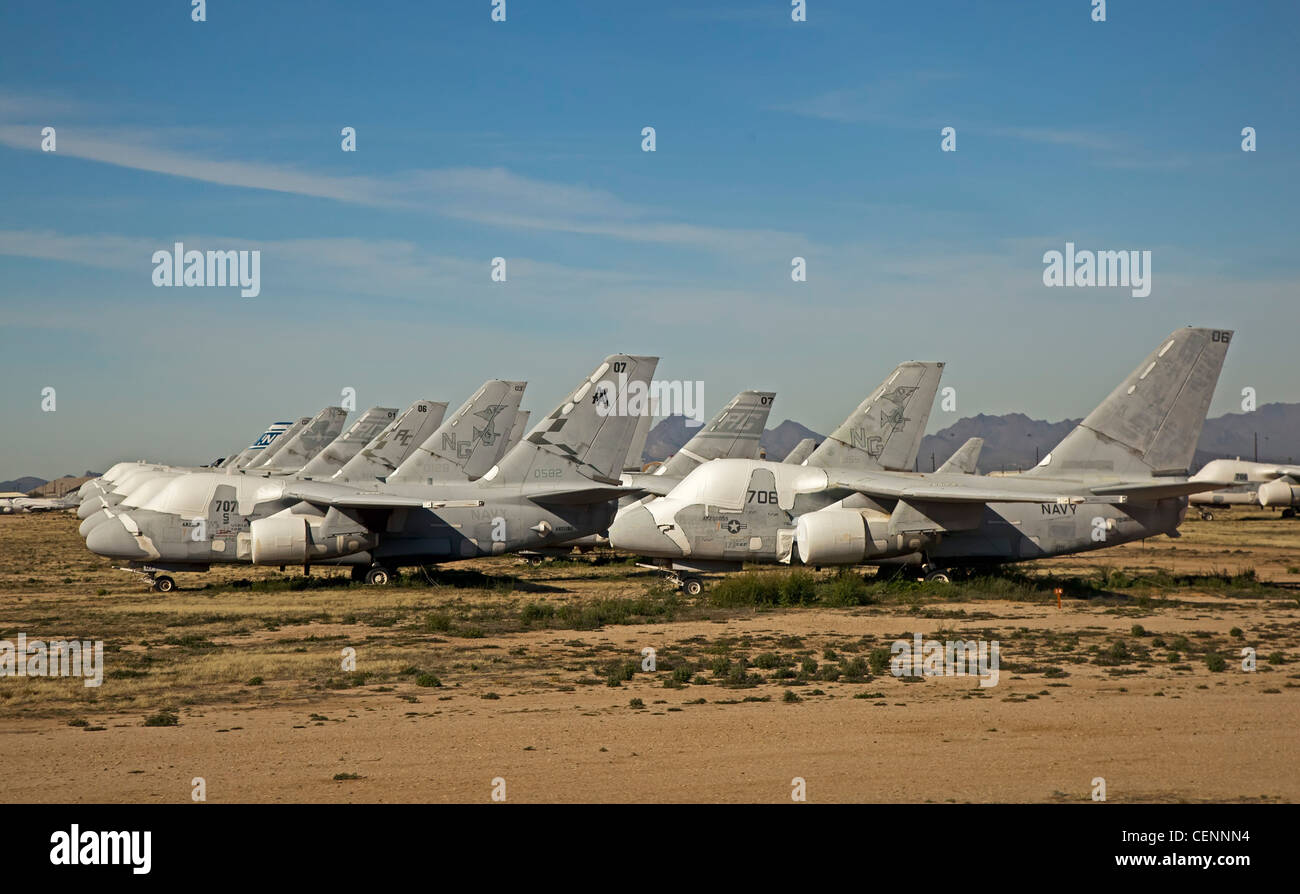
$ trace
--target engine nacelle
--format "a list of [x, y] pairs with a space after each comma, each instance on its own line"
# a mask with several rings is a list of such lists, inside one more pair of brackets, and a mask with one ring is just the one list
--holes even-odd
[[378, 544], [378, 536], [332, 508], [326, 516], [295, 514], [288, 510], [252, 522], [250, 526], [251, 557], [253, 564], [274, 565], [306, 564], [336, 558], [371, 549]]
[[869, 542], [867, 522], [862, 513], [848, 509], [825, 509], [804, 514], [798, 517], [795, 539], [800, 560], [807, 565], [838, 565], [859, 563], [867, 556]]
[[892, 519], [869, 519], [861, 511], [844, 508], [829, 508], [802, 514], [798, 519], [795, 539], [800, 560], [807, 565], [835, 565], [858, 564], [868, 558], [875, 559], [902, 556], [921, 551], [938, 543], [941, 536], [937, 531], [895, 531]]
[[1261, 506], [1265, 507], [1276, 506], [1294, 506], [1300, 503], [1300, 488], [1283, 481], [1273, 481], [1261, 485], [1258, 490], [1258, 498]]

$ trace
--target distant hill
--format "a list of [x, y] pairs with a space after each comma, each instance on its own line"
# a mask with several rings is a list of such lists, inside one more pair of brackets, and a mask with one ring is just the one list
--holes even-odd
[[[982, 414], [965, 418], [923, 440], [917, 463], [922, 471], [930, 471], [932, 454], [939, 465], [969, 437], [978, 436], [986, 439], [979, 463], [981, 472], [1030, 468], [1058, 443], [1081, 419], [1052, 422], [1031, 419], [1023, 414], [1013, 413], [995, 416]], [[1236, 413], [1207, 419], [1193, 459], [1193, 471], [1214, 458], [1255, 459], [1255, 434], [1259, 433], [1259, 461], [1293, 462], [1300, 454], [1300, 403], [1274, 403], [1261, 406], [1253, 413]]]
[[46, 484], [47, 480], [29, 476], [25, 476], [13, 480], [0, 482], [0, 492], [14, 492], [27, 493]]
[[918, 456], [918, 466], [921, 471], [930, 471], [940, 465], [970, 437], [981, 437], [985, 439], [978, 466], [981, 471], [1013, 470], [1031, 467], [1066, 435], [1080, 420], [1076, 419], [1053, 422], [1032, 419], [1020, 412], [1001, 415], [980, 414], [973, 417], [963, 417], [952, 425], [924, 438]]
[[[1031, 468], [1082, 420], [1072, 419], [1055, 422], [1033, 419], [1019, 412], [1000, 415], [981, 414], [963, 419], [923, 439], [916, 467], [925, 472], [943, 463], [968, 437], [982, 437], [985, 441], [978, 467], [982, 472]], [[1206, 420], [1193, 462], [1193, 470], [1216, 458], [1255, 459], [1255, 436], [1258, 432], [1259, 461], [1294, 462], [1300, 457], [1300, 403], [1273, 403], [1260, 406], [1254, 413], [1234, 413]], [[687, 428], [683, 417], [667, 417], [652, 429], [646, 443], [646, 461], [666, 458], [680, 448], [699, 428]], [[772, 460], [782, 459], [802, 438], [812, 437], [819, 442], [825, 437], [790, 419], [766, 431], [760, 442]]]
[[768, 459], [780, 461], [802, 440], [810, 437], [819, 443], [824, 440], [824, 436], [795, 421], [787, 419], [774, 428], [765, 430], [760, 439], [760, 448], [765, 451]]
[[76, 490], [85, 482], [99, 476], [98, 473], [87, 472], [83, 475], [77, 476], [68, 475], [45, 483], [29, 491], [29, 496], [50, 497], [59, 497]]
[[[674, 454], [699, 431], [700, 427], [688, 427], [684, 416], [671, 416], [665, 418], [650, 429], [643, 455], [643, 462], [660, 461]], [[797, 422], [787, 419], [774, 428], [766, 429], [760, 439], [760, 448], [766, 451], [768, 458], [782, 460], [803, 438], [811, 437], [821, 442], [823, 436]]]

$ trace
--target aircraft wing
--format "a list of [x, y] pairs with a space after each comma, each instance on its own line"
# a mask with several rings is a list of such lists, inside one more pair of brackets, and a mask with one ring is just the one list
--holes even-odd
[[539, 492], [527, 494], [528, 498], [534, 502], [542, 504], [565, 505], [580, 505], [620, 499], [625, 496], [640, 496], [646, 494], [642, 488], [621, 486], [614, 484], [604, 486]]
[[623, 485], [637, 492], [659, 496], [665, 496], [681, 479], [674, 476], [639, 473], [624, 473], [621, 479]]
[[439, 500], [413, 495], [360, 491], [323, 482], [304, 481], [285, 487], [283, 496], [288, 499], [295, 499], [323, 506], [360, 509], [438, 508], [483, 506], [483, 500]]
[[1125, 497], [1094, 493], [1085, 489], [1071, 491], [1050, 487], [1050, 482], [1036, 482], [1032, 479], [1004, 479], [956, 474], [923, 476], [908, 476], [877, 473], [831, 481], [831, 487], [847, 489], [873, 498], [903, 500], [910, 502], [977, 503], [1120, 503]]
[[1157, 479], [1150, 482], [1121, 483], [1091, 487], [1092, 493], [1102, 496], [1121, 496], [1129, 500], [1148, 501], [1187, 495], [1219, 489], [1222, 485], [1201, 481], [1180, 480], [1164, 482]]

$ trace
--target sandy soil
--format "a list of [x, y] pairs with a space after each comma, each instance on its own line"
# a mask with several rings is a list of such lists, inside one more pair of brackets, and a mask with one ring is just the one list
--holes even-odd
[[[235, 569], [181, 579], [182, 590], [163, 598], [84, 551], [69, 516], [0, 517], [0, 636], [99, 636], [112, 646], [109, 669], [130, 670], [93, 692], [74, 680], [0, 679], [0, 735], [7, 770], [3, 801], [188, 801], [194, 777], [203, 777], [208, 801], [489, 801], [500, 777], [508, 802], [668, 801], [789, 802], [794, 777], [805, 779], [808, 801], [1085, 801], [1103, 776], [1109, 801], [1300, 801], [1300, 604], [1288, 586], [1219, 591], [1200, 582], [1166, 592], [1121, 589], [1112, 597], [1020, 600], [928, 598], [847, 608], [709, 609], [706, 604], [679, 606], [672, 620], [523, 630], [514, 620], [529, 605], [564, 606], [657, 593], [654, 576], [623, 565], [556, 564], [528, 570], [507, 558], [469, 565], [468, 577], [431, 587], [258, 590], [231, 582], [280, 578], [274, 571]], [[1098, 568], [1241, 572], [1284, 585], [1300, 580], [1300, 523], [1237, 515], [1213, 522], [1188, 521], [1183, 537], [1042, 563], [1055, 574], [1096, 574]], [[900, 679], [886, 671], [864, 679], [782, 679], [766, 670], [757, 684], [727, 686], [707, 662], [773, 655], [828, 667], [912, 632], [948, 634], [1000, 640], [1003, 666], [998, 686], [982, 690], [971, 677]], [[663, 670], [607, 680], [605, 667], [639, 660], [649, 645], [666, 665], [694, 661], [691, 682], [671, 689]], [[1245, 645], [1259, 648], [1258, 671], [1242, 673], [1237, 652]], [[1097, 661], [1119, 639], [1135, 652], [1116, 664]], [[339, 670], [344, 647], [357, 649], [356, 679]], [[1227, 656], [1227, 670], [1212, 673], [1203, 657], [1210, 650]], [[144, 725], [156, 710], [174, 711], [175, 726]], [[434, 673], [440, 686], [419, 685], [411, 669]]]

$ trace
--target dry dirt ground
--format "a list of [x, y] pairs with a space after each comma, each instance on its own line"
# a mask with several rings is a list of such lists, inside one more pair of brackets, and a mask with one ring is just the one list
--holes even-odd
[[[790, 802], [794, 778], [804, 779], [809, 802], [1088, 801], [1100, 776], [1110, 801], [1298, 801], [1300, 791], [1300, 521], [1240, 512], [1184, 524], [1184, 535], [1026, 566], [999, 577], [949, 585], [883, 584], [821, 571], [795, 586], [785, 571], [757, 579], [767, 596], [721, 581], [694, 600], [666, 588], [655, 574], [613, 555], [529, 567], [510, 557], [472, 562], [377, 589], [329, 576], [238, 568], [178, 577], [179, 591], [159, 595], [85, 550], [70, 514], [0, 517], [0, 640], [73, 638], [105, 641], [105, 678], [97, 689], [70, 678], [0, 677], [0, 738], [6, 774], [2, 800], [13, 802], [185, 802], [199, 777], [211, 802], [486, 802], [503, 793], [508, 802]], [[897, 678], [880, 659], [894, 640], [918, 632], [929, 638], [998, 640], [1002, 659], [998, 685], [982, 689], [971, 677]], [[1243, 672], [1241, 650], [1257, 649], [1257, 670]], [[642, 667], [646, 647], [656, 650], [654, 671]]]

